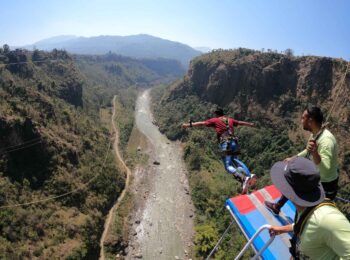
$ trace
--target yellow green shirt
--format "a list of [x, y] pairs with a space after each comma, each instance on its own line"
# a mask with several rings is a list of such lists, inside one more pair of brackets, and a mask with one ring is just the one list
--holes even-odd
[[298, 247], [300, 251], [301, 259], [320, 260], [346, 259], [350, 259], [350, 224], [346, 217], [336, 208], [331, 206], [325, 205], [315, 210], [307, 220], [300, 238], [300, 243]]
[[[317, 140], [317, 144], [318, 146], [317, 150], [321, 158], [321, 162], [317, 166], [320, 172], [321, 182], [330, 182], [338, 178], [337, 163], [337, 152], [338, 154], [337, 144], [336, 140], [334, 136], [328, 129], [324, 129], [323, 131]], [[305, 149], [297, 155], [299, 156], [306, 157], [307, 155], [307, 150]], [[315, 136], [312, 134], [308, 140], [315, 139]]]

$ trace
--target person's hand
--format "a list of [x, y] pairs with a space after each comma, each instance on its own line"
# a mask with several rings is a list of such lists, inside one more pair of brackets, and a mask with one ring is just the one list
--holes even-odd
[[318, 148], [317, 144], [315, 140], [309, 140], [308, 145], [307, 143], [307, 148], [308, 152], [311, 152], [309, 153], [314, 154], [316, 151], [317, 153], [317, 148]]
[[185, 129], [189, 127], [191, 125], [187, 123], [185, 123], [180, 126]]
[[288, 232], [285, 230], [285, 226], [272, 226], [269, 228], [269, 232], [270, 236], [280, 235], [280, 234]]
[[288, 162], [295, 158], [297, 156], [293, 156], [289, 157], [285, 159], [284, 158], [284, 162]]

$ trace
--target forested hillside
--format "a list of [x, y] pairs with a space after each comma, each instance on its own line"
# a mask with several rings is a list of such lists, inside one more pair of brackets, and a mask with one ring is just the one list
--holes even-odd
[[[266, 53], [246, 49], [218, 50], [196, 58], [192, 61], [186, 77], [167, 88], [158, 88], [153, 91], [154, 111], [159, 129], [172, 139], [181, 139], [184, 143], [184, 157], [190, 170], [190, 183], [192, 191], [192, 198], [197, 211], [196, 224], [195, 253], [200, 258], [206, 257], [229, 222], [229, 214], [223, 207], [226, 199], [238, 193], [239, 184], [224, 170], [218, 153], [215, 135], [212, 129], [180, 129], [181, 123], [191, 121], [201, 121], [211, 117], [213, 109], [221, 105], [229, 115], [237, 119], [256, 123], [257, 128], [237, 127], [236, 131], [242, 151], [241, 158], [258, 177], [258, 188], [270, 183], [269, 171], [273, 163], [295, 154], [304, 148], [308, 134], [300, 126], [301, 114], [308, 104], [318, 105], [324, 110], [326, 118], [329, 115], [328, 126], [336, 136], [339, 145], [340, 197], [349, 198], [350, 194], [349, 176], [350, 166], [349, 132], [350, 120], [349, 94], [350, 90], [350, 71], [345, 78], [345, 84], [341, 85], [342, 79], [344, 78], [347, 64], [344, 60], [321, 57], [293, 57], [290, 52], [283, 54], [270, 52]], [[217, 259], [233, 259], [246, 241], [235, 226], [216, 255]], [[350, 217], [350, 207], [346, 204], [338, 203], [341, 209]], [[335, 104], [333, 111], [329, 113], [333, 104]]]
[[82, 55], [74, 56], [77, 64], [79, 68], [84, 75], [84, 77], [90, 84], [94, 86], [93, 91], [99, 98], [98, 104], [100, 105], [110, 103], [111, 99], [117, 90], [128, 89], [132, 86], [135, 88], [138, 87], [145, 87], [153, 84], [157, 84], [163, 82], [169, 82], [185, 74], [185, 72], [178, 61], [166, 59], [143, 59], [139, 60], [110, 53], [105, 55]]
[[[11, 51], [6, 44], [0, 51], [0, 216], [0, 259], [49, 259], [97, 259], [99, 252], [99, 239], [103, 229], [105, 214], [117, 198], [124, 186], [125, 173], [116, 168], [114, 157], [110, 145], [111, 140], [110, 123], [112, 97], [118, 94], [118, 101], [122, 110], [129, 114], [133, 107], [138, 88], [165, 78], [169, 80], [182, 72], [176, 62], [165, 60], [149, 60], [139, 61], [114, 55], [74, 57], [70, 56], [64, 51], [55, 50], [51, 52], [15, 50]], [[133, 119], [132, 115], [121, 125], [121, 143], [126, 142], [132, 129]]]

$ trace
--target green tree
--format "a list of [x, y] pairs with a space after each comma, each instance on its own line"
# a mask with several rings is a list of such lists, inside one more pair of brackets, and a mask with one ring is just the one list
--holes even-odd
[[40, 52], [38, 49], [35, 49], [33, 52], [32, 56], [32, 60], [35, 61], [37, 61], [41, 59]]
[[9, 45], [5, 44], [3, 46], [3, 52], [6, 54], [10, 52], [10, 48]]
[[294, 51], [292, 49], [288, 48], [284, 51], [284, 54], [289, 57], [293, 57], [294, 55]]
[[218, 234], [211, 224], [207, 224], [206, 225], [198, 226], [196, 229], [195, 242], [196, 248], [196, 252], [198, 252], [199, 256], [206, 256], [213, 248], [217, 242], [218, 240]]

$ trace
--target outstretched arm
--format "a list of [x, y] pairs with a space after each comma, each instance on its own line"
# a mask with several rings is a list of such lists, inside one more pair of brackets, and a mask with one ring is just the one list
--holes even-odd
[[251, 123], [243, 121], [238, 121], [238, 125], [247, 126], [251, 127], [255, 127], [254, 123]]
[[201, 122], [196, 122], [186, 123], [182, 124], [182, 128], [195, 127], [200, 126], [204, 126], [206, 125], [204, 121], [199, 121]]

